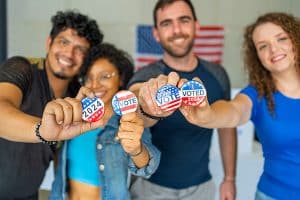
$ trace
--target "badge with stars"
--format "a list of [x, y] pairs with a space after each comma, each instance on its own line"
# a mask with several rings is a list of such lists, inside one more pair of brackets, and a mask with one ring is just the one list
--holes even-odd
[[165, 85], [160, 88], [159, 89], [156, 94], [156, 102], [159, 107], [164, 111], [171, 111], [175, 110], [181, 106], [182, 99], [181, 98], [181, 94], [180, 90], [176, 87], [170, 84], [166, 84], [168, 85]]
[[90, 122], [94, 122], [100, 120], [103, 116], [105, 111], [104, 108], [104, 104], [102, 100], [100, 98], [96, 97], [92, 98], [87, 97], [81, 100], [83, 110], [82, 113], [82, 119], [85, 121]]
[[185, 105], [192, 106], [196, 106], [200, 104], [205, 100], [206, 94], [206, 90], [204, 86], [204, 85], [197, 81], [193, 80], [192, 80], [183, 84], [183, 85], [181, 88], [182, 100]]
[[122, 90], [117, 93], [116, 93], [112, 99], [112, 106], [115, 113], [121, 116], [127, 113], [134, 112], [136, 111], [138, 105], [138, 101], [136, 96], [135, 95], [135, 94], [130, 91], [126, 90]]

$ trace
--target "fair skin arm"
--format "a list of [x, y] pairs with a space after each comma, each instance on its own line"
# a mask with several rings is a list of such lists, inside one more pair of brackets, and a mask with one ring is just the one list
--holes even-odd
[[22, 91], [16, 86], [9, 83], [0, 83], [0, 90], [6, 92], [0, 94], [0, 107], [2, 114], [0, 117], [0, 134], [2, 138], [13, 141], [35, 143], [40, 142], [34, 132], [35, 126], [38, 121], [42, 120], [42, 124], [40, 127], [40, 133], [43, 138], [49, 141], [57, 141], [69, 139], [86, 131], [102, 126], [103, 122], [91, 123], [81, 122], [81, 109], [82, 111], [80, 100], [69, 98], [53, 100], [47, 104], [44, 110], [42, 119], [26, 114], [20, 110], [21, 100], [22, 102]]
[[[191, 123], [202, 127], [211, 128], [224, 128], [235, 127], [239, 125], [243, 124], [249, 121], [251, 115], [252, 103], [249, 97], [243, 94], [238, 94], [233, 100], [227, 101], [223, 100], [219, 100], [215, 102], [210, 106], [207, 99], [199, 105], [194, 107], [186, 106], [181, 106], [180, 110], [187, 120]], [[181, 79], [180, 86], [186, 81]], [[199, 79], [194, 79], [199, 81]]]
[[236, 192], [235, 177], [236, 173], [237, 141], [237, 135], [236, 128], [222, 128], [218, 130], [219, 142], [224, 172], [224, 177], [222, 182], [220, 186], [220, 200], [234, 200], [236, 196]]
[[[143, 109], [145, 112], [153, 116], [160, 117], [166, 117], [172, 114], [174, 111], [165, 112], [156, 104], [155, 99], [156, 93], [160, 87], [164, 85], [169, 84], [176, 86], [180, 78], [179, 77], [177, 73], [173, 72], [172, 72], [167, 76], [163, 75], [159, 75], [157, 78], [153, 78], [143, 83], [137, 83], [132, 85], [129, 89], [130, 90], [135, 93], [138, 97], [139, 104]], [[150, 127], [157, 123], [157, 120], [144, 116], [139, 110], [138, 112], [141, 118], [143, 119], [145, 128], [146, 127]]]

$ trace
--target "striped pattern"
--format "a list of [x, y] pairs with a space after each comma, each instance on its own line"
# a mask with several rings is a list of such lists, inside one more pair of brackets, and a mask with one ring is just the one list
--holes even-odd
[[136, 111], [138, 103], [137, 97], [131, 92], [129, 91], [122, 90], [115, 94], [112, 100], [112, 106], [115, 113], [119, 115], [123, 115], [127, 113], [134, 112]]
[[[224, 42], [224, 27], [220, 26], [201, 26], [197, 31], [195, 40], [194, 45], [194, 51], [197, 56], [206, 60], [216, 63], [222, 63]], [[159, 44], [155, 40], [152, 34], [152, 26], [148, 25], [138, 25], [136, 34], [137, 36], [136, 46], [135, 65], [137, 70], [144, 66], [148, 64], [156, 61], [162, 57], [163, 50]]]

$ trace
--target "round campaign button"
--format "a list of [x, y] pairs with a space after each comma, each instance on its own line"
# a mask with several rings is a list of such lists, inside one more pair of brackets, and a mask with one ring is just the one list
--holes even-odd
[[171, 111], [175, 110], [180, 107], [182, 101], [181, 97], [181, 93], [179, 89], [176, 87], [170, 84], [166, 84], [168, 85], [165, 85], [160, 88], [159, 89], [156, 94], [156, 102], [159, 107], [164, 111]]
[[81, 100], [82, 108], [83, 108], [82, 115], [82, 119], [85, 121], [90, 122], [94, 122], [100, 120], [103, 116], [105, 111], [104, 108], [104, 104], [102, 100], [100, 98], [96, 97], [92, 98], [86, 97], [85, 98]]
[[204, 100], [206, 96], [206, 90], [204, 86], [204, 85], [197, 81], [193, 80], [192, 80], [183, 84], [183, 85], [181, 88], [182, 100], [185, 105], [191, 106], [195, 106], [201, 104]]
[[113, 98], [112, 99], [112, 107], [115, 113], [119, 115], [123, 115], [127, 113], [134, 112], [136, 111], [138, 105], [138, 101], [136, 96], [135, 95], [135, 94], [130, 91], [126, 90], [122, 90], [115, 94]]

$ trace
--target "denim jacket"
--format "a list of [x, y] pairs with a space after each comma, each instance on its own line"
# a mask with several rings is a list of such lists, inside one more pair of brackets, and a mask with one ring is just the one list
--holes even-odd
[[[98, 135], [96, 148], [97, 154], [97, 159], [98, 167], [103, 184], [101, 190], [102, 200], [131, 200], [128, 188], [128, 171], [134, 175], [149, 178], [155, 171], [159, 165], [160, 157], [160, 152], [151, 142], [151, 134], [149, 129], [145, 128], [142, 138], [143, 145], [147, 148], [150, 158], [148, 165], [140, 169], [136, 168], [131, 158], [123, 149], [120, 143], [114, 140], [115, 137], [118, 131], [120, 116], [114, 115], [108, 122], [102, 131], [102, 133]], [[67, 153], [67, 142], [65, 142], [62, 147], [58, 159], [58, 164], [55, 170], [55, 177], [49, 199], [52, 200], [63, 200], [67, 199], [67, 163], [66, 159]]]

